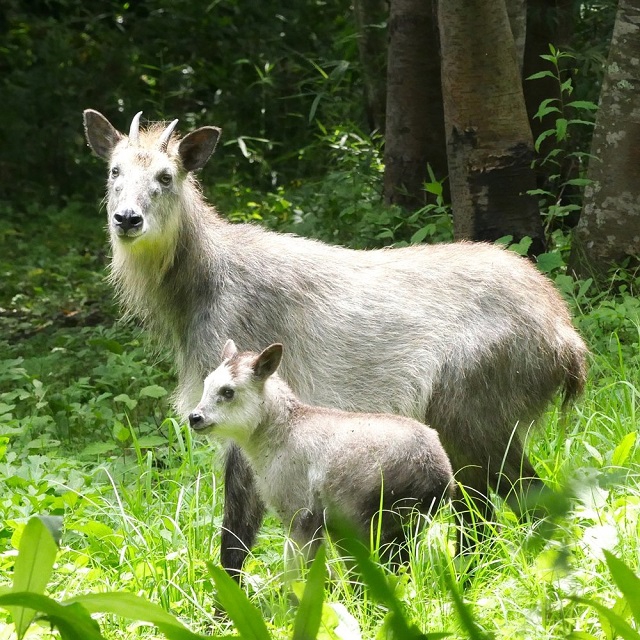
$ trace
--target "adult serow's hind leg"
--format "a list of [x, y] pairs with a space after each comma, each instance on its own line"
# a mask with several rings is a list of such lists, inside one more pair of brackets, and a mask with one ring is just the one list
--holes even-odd
[[[461, 456], [457, 454], [455, 463], [459, 466], [455, 476], [460, 486], [457, 498], [452, 502], [460, 520], [459, 553], [473, 552], [477, 546], [485, 540], [495, 523], [495, 508], [490, 494], [495, 491], [520, 518], [528, 516], [540, 518], [546, 514], [545, 510], [538, 506], [538, 498], [545, 489], [545, 485], [532, 466], [519, 441], [513, 440], [502, 458], [498, 457], [481, 459], [477, 451], [475, 461], [461, 460]], [[500, 450], [495, 446], [494, 451]]]
[[265, 507], [257, 492], [253, 471], [238, 447], [233, 445], [228, 448], [225, 471], [225, 495], [223, 525], [221, 536], [221, 564], [234, 579], [240, 581], [242, 565], [254, 542], [264, 517]]

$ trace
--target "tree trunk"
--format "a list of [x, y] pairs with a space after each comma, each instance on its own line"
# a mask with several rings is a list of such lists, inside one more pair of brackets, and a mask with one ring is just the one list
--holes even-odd
[[592, 181], [585, 191], [582, 215], [575, 231], [570, 264], [579, 275], [603, 276], [610, 267], [619, 264], [628, 256], [640, 257], [640, 110], [638, 106], [638, 89], [640, 82], [640, 0], [620, 0], [604, 79], [591, 149], [592, 159], [589, 164], [587, 177]]
[[443, 176], [447, 173], [437, 27], [431, 0], [391, 0], [387, 78], [387, 106], [385, 151], [384, 198], [387, 204], [396, 203], [411, 209], [418, 209], [426, 203], [426, 194], [423, 185], [427, 177], [427, 163], [431, 164], [436, 176]]
[[354, 0], [354, 16], [358, 34], [358, 48], [365, 94], [365, 107], [370, 131], [379, 131], [384, 133], [385, 120], [386, 92], [385, 70], [387, 47], [387, 31], [383, 26], [388, 14], [387, 6], [384, 0]]
[[544, 250], [544, 236], [536, 199], [526, 194], [535, 187], [535, 178], [531, 165], [533, 157], [533, 142], [527, 117], [514, 43], [504, 0], [470, 0], [464, 3], [444, 2], [439, 3], [439, 21], [441, 42], [443, 95], [455, 234], [458, 239], [492, 240], [511, 234], [516, 241], [528, 235], [533, 241], [529, 252], [534, 255]]
[[522, 74], [525, 47], [527, 23], [527, 0], [506, 0], [506, 6], [510, 25], [516, 51], [516, 56], [518, 63], [518, 68]]

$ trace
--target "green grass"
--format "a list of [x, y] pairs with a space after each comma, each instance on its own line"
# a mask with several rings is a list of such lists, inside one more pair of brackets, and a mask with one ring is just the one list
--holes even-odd
[[[7, 212], [0, 227], [0, 268], [3, 280], [0, 302], [0, 516], [0, 584], [10, 585], [19, 539], [29, 518], [38, 513], [64, 516], [64, 535], [47, 593], [60, 599], [91, 592], [126, 591], [161, 605], [197, 633], [233, 634], [232, 622], [219, 614], [217, 592], [206, 563], [218, 561], [222, 507], [221, 458], [214, 446], [192, 438], [189, 430], [172, 418], [168, 397], [175, 383], [170, 363], [149, 350], [138, 328], [118, 322], [110, 288], [104, 280], [106, 259], [100, 216], [76, 206], [62, 213], [49, 211], [30, 224], [24, 224], [24, 212]], [[629, 274], [605, 295], [560, 280], [566, 293], [572, 292], [577, 323], [593, 351], [590, 379], [584, 396], [566, 416], [553, 406], [528, 437], [529, 457], [548, 485], [570, 498], [555, 505], [555, 515], [547, 526], [517, 521], [510, 509], [499, 504], [491, 538], [482, 544], [480, 560], [467, 566], [453, 556], [453, 518], [446, 510], [412, 540], [410, 570], [388, 580], [408, 619], [425, 632], [447, 631], [455, 637], [536, 638], [613, 638], [605, 616], [576, 596], [618, 609], [631, 620], [604, 560], [603, 549], [609, 549], [635, 572], [639, 564], [640, 458], [635, 437], [640, 386], [640, 320]], [[244, 590], [275, 638], [291, 638], [295, 609], [282, 585], [284, 531], [269, 518], [247, 563]], [[365, 638], [388, 637], [388, 608], [357, 587], [330, 547], [327, 561], [333, 577], [326, 594], [324, 638], [334, 637], [339, 615]], [[98, 619], [108, 637], [161, 637], [157, 629], [106, 615]], [[10, 615], [0, 610], [0, 640], [11, 637]], [[46, 626], [27, 637], [49, 637]], [[463, 612], [471, 612], [472, 629]]]

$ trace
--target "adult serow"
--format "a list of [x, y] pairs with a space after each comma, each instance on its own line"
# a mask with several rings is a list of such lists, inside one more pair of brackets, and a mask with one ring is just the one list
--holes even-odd
[[288, 530], [295, 547], [285, 546], [285, 572], [288, 580], [296, 578], [296, 547], [306, 559], [314, 557], [324, 529], [331, 531], [336, 518], [350, 521], [363, 538], [368, 539], [371, 529], [379, 532], [380, 557], [397, 562], [408, 562], [403, 525], [410, 525], [417, 512], [428, 515], [453, 494], [454, 484], [452, 468], [436, 431], [415, 420], [391, 414], [354, 413], [303, 404], [277, 373], [283, 352], [282, 344], [273, 344], [260, 352], [239, 352], [231, 339], [222, 350], [222, 363], [205, 379], [202, 399], [189, 415], [189, 422], [194, 431], [233, 441], [248, 458], [261, 500], [275, 511]]
[[[207, 125], [180, 138], [173, 133], [177, 122], [140, 129], [138, 113], [124, 136], [100, 112], [85, 110], [84, 121], [89, 146], [109, 164], [106, 202], [112, 254], [111, 277], [126, 312], [138, 315], [174, 357], [179, 378], [175, 407], [184, 417], [202, 395], [202, 381], [217, 359], [227, 337], [232, 335], [243, 350], [259, 351], [262, 345], [280, 342], [288, 345], [279, 372], [304, 402], [354, 411], [395, 413], [429, 423], [438, 431], [457, 476], [486, 519], [492, 516], [488, 488], [505, 497], [515, 490], [519, 494], [541, 482], [525, 454], [520, 436], [559, 390], [564, 390], [565, 404], [581, 391], [586, 377], [586, 347], [572, 325], [567, 307], [549, 280], [525, 259], [490, 244], [460, 243], [365, 251], [350, 250], [295, 236], [276, 233], [251, 224], [230, 224], [203, 200], [194, 172], [203, 167], [215, 149], [221, 130]], [[238, 447], [230, 447], [226, 462], [221, 562], [231, 574], [238, 574], [265, 512], [250, 467]], [[464, 505], [458, 504], [465, 519], [472, 519]]]

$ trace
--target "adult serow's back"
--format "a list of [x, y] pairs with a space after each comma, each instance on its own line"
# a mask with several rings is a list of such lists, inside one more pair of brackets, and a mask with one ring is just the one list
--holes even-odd
[[[358, 252], [249, 225], [227, 223], [202, 198], [193, 173], [205, 165], [216, 145], [220, 129], [204, 126], [179, 139], [173, 132], [176, 122], [139, 131], [139, 114], [134, 118], [128, 137], [120, 133], [99, 113], [88, 109], [84, 114], [87, 138], [93, 151], [110, 164], [107, 192], [108, 225], [113, 254], [111, 276], [126, 310], [141, 317], [173, 355], [179, 373], [176, 409], [184, 416], [199, 400], [206, 373], [215, 366], [226, 337], [232, 335], [242, 350], [259, 350], [264, 343], [283, 342], [289, 346], [280, 371], [302, 401], [356, 411], [398, 413], [422, 420], [437, 429], [459, 480], [476, 497], [479, 508], [488, 516], [487, 485], [504, 497], [516, 484], [520, 491], [539, 481], [513, 429], [526, 430], [558, 390], [564, 389], [566, 402], [582, 390], [586, 373], [586, 347], [572, 325], [567, 307], [550, 282], [523, 258], [489, 244], [461, 243]], [[264, 514], [248, 464], [234, 447], [227, 457], [221, 563], [232, 573], [238, 573]]]

